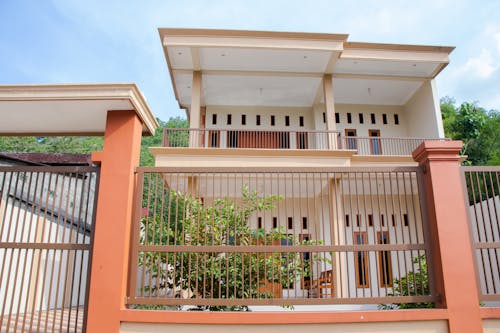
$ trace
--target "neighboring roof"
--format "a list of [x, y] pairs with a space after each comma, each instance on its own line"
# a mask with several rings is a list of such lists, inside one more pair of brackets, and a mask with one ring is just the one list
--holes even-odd
[[114, 83], [110, 84], [44, 84], [22, 85], [0, 85], [0, 135], [103, 135], [105, 128], [107, 111], [134, 110], [143, 123], [143, 133], [147, 135], [153, 135], [155, 130], [159, 126], [144, 97], [135, 84], [131, 83]]
[[[336, 79], [334, 90], [336, 102], [343, 103], [369, 104], [372, 99], [376, 104], [403, 105], [425, 81], [434, 78], [449, 62], [449, 53], [455, 48], [443, 46], [391, 44], [348, 42], [346, 34], [336, 34], [227, 30], [161, 28], [159, 32], [177, 101], [182, 108], [189, 108], [191, 100], [192, 72], [199, 70], [202, 74], [202, 105], [294, 106], [310, 106], [323, 99], [321, 84], [324, 74], [330, 74]], [[392, 91], [391, 96], [375, 96], [377, 91]]]
[[74, 166], [79, 165], [84, 166], [88, 166], [92, 165], [92, 161], [90, 155], [86, 154], [55, 153], [20, 153], [0, 152], [0, 160], [9, 160], [20, 163], [32, 165], [49, 165], [56, 166], [70, 165]]

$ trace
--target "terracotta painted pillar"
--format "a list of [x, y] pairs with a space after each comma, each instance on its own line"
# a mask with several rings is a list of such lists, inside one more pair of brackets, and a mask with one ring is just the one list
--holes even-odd
[[93, 159], [101, 161], [101, 167], [95, 229], [88, 308], [87, 333], [118, 333], [120, 328], [120, 311], [124, 306], [127, 283], [127, 272], [134, 184], [134, 168], [139, 165], [142, 125], [140, 120], [134, 111], [108, 111], [103, 151], [99, 153], [93, 154]]
[[475, 272], [468, 225], [467, 209], [465, 205], [460, 166], [459, 155], [462, 145], [462, 141], [424, 141], [413, 153], [413, 157], [424, 169], [424, 183], [431, 239], [432, 255], [437, 291], [442, 297], [442, 303], [437, 306], [448, 308], [449, 318], [449, 333], [466, 332], [482, 332], [482, 326]]

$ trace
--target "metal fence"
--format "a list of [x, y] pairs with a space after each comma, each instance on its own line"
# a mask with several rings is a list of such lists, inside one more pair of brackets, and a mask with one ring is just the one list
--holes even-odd
[[255, 130], [233, 129], [217, 129], [213, 128], [197, 129], [179, 128], [175, 129], [165, 128], [163, 132], [163, 147], [190, 147], [213, 148], [247, 148], [270, 149], [292, 149], [325, 150], [346, 149], [357, 150], [357, 155], [409, 155], [426, 139], [420, 138], [367, 137], [349, 136], [342, 136], [339, 131], [316, 130], [305, 130], [301, 131], [295, 130]]
[[13, 167], [0, 167], [0, 332], [83, 332], [85, 325], [88, 281], [89, 277], [95, 211], [95, 203], [99, 173], [99, 169], [94, 167], [48, 167], [17, 166]]
[[400, 303], [424, 303], [436, 301], [430, 259], [427, 226], [423, 206], [420, 168], [367, 169], [345, 168], [319, 169], [244, 169], [240, 170], [196, 168], [138, 168], [133, 225], [133, 236], [129, 277], [128, 305], [133, 307], [154, 308], [161, 306], [191, 306], [214, 309], [218, 307], [244, 307], [258, 305], [330, 304], [388, 304], [392, 307]]
[[476, 275], [478, 280], [479, 296], [481, 301], [500, 301], [500, 167], [462, 167], [467, 195], [466, 200], [466, 206], [468, 210], [472, 244], [476, 266]]

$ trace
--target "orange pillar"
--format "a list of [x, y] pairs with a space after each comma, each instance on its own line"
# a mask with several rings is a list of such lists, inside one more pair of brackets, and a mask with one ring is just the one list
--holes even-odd
[[464, 332], [482, 332], [482, 322], [480, 314], [478, 294], [475, 275], [475, 271], [469, 233], [463, 186], [461, 178], [459, 155], [462, 145], [462, 141], [424, 141], [413, 153], [414, 158], [424, 169], [424, 182], [429, 224], [431, 236], [432, 255], [435, 274], [437, 291], [442, 297], [442, 304], [438, 304], [439, 307], [447, 307], [449, 315], [449, 333]]
[[128, 257], [130, 238], [130, 230], [134, 184], [134, 168], [139, 165], [140, 149], [142, 127], [141, 122], [134, 111], [108, 111], [103, 151], [92, 156], [101, 160], [101, 166], [93, 251], [88, 307], [87, 332], [92, 333], [104, 332], [109, 333], [118, 333], [120, 328], [120, 311], [123, 307], [126, 294]]

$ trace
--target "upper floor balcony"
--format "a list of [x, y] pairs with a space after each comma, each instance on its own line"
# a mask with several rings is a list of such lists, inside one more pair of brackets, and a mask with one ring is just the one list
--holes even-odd
[[163, 147], [174, 148], [196, 148], [219, 149], [261, 149], [284, 150], [321, 150], [325, 151], [338, 150], [354, 150], [356, 155], [363, 155], [410, 156], [413, 150], [426, 139], [424, 138], [380, 137], [380, 131], [370, 131], [370, 136], [355, 136], [355, 132], [346, 131], [345, 134], [339, 131], [317, 130], [253, 130], [237, 128], [199, 128], [195, 129], [179, 128], [165, 128], [163, 132]]

